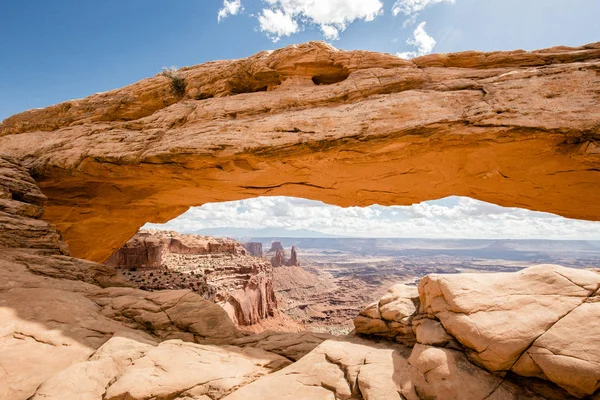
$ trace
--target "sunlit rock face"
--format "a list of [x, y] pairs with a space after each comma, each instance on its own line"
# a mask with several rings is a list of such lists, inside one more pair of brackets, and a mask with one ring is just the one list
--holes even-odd
[[178, 73], [187, 85], [184, 92], [173, 91], [171, 79], [160, 74], [120, 89], [16, 115], [0, 124], [0, 150], [23, 161], [48, 198], [45, 219], [57, 225], [74, 256], [103, 262], [147, 222], [164, 222], [199, 204], [268, 195], [283, 195], [314, 199], [341, 206], [404, 205], [451, 195], [467, 196], [501, 205], [522, 207], [579, 219], [600, 220], [600, 164], [598, 91], [600, 87], [600, 43], [576, 48], [559, 47], [532, 52], [461, 53], [426, 56], [407, 61], [388, 54], [337, 50], [323, 43], [309, 43], [262, 53], [241, 60], [219, 61], [181, 69]]
[[178, 233], [171, 231], [144, 230], [139, 232], [104, 263], [123, 271], [123, 276], [129, 281], [142, 289], [151, 290], [176, 289], [189, 289], [201, 295], [206, 299], [220, 304], [227, 312], [230, 318], [239, 326], [251, 326], [269, 318], [280, 320], [277, 310], [277, 302], [273, 288], [273, 269], [267, 259], [248, 255], [243, 244], [232, 239]]
[[[417, 288], [400, 284], [395, 286], [377, 302], [364, 309], [354, 321], [357, 333], [367, 336], [383, 337], [414, 348], [400, 377], [403, 395], [410, 399], [411, 391], [439, 398], [445, 395], [453, 399], [461, 390], [484, 390], [493, 373], [500, 377], [511, 372], [523, 386], [542, 395], [553, 393], [554, 398], [585, 397], [597, 394], [600, 387], [600, 347], [597, 342], [600, 332], [600, 274], [594, 271], [572, 269], [554, 265], [540, 265], [512, 273], [441, 275], [434, 274], [424, 277]], [[481, 375], [484, 380], [477, 385], [463, 376], [467, 372], [471, 375]], [[504, 389], [500, 384], [494, 393], [498, 396]], [[453, 385], [454, 380], [461, 382], [465, 389]]]
[[290, 250], [290, 259], [286, 258], [286, 254], [285, 250], [280, 242], [273, 242], [269, 253], [275, 253], [271, 258], [271, 263], [273, 267], [296, 266], [300, 266], [297, 253], [295, 246], [292, 246]]

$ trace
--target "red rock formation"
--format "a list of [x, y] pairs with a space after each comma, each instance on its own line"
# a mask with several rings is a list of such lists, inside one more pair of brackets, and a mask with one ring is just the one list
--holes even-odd
[[154, 269], [160, 269], [162, 262], [163, 250], [167, 247], [164, 242], [157, 238], [142, 234], [139, 234], [130, 240], [120, 249], [112, 255], [104, 264], [118, 268]]
[[182, 235], [176, 232], [168, 231], [142, 231], [137, 234], [107, 260], [104, 264], [119, 268], [159, 269], [163, 264], [163, 254], [167, 253], [180, 254], [220, 254], [245, 255], [246, 251], [241, 244], [231, 239], [215, 238], [205, 236], [189, 235]]
[[300, 265], [297, 259], [297, 254], [296, 250], [294, 246], [292, 246], [291, 251], [291, 255], [290, 259], [286, 259], [285, 251], [280, 242], [274, 242], [271, 250], [276, 249], [275, 254], [271, 259], [271, 263], [273, 267], [292, 266], [298, 266]]
[[272, 245], [268, 252], [271, 253], [271, 252], [284, 251], [284, 249], [280, 241], [276, 241], [272, 242]]
[[255, 257], [264, 257], [263, 246], [262, 248], [262, 243], [258, 242], [246, 242], [248, 243], [243, 243], [244, 248], [246, 249], [249, 254]]
[[288, 266], [300, 266], [300, 264], [297, 258], [297, 253], [294, 245], [291, 249], [291, 254], [290, 259], [286, 261], [285, 265]]
[[284, 266], [286, 262], [284, 250], [277, 250], [275, 255], [271, 258], [271, 263], [273, 267], [279, 267]]
[[[139, 232], [118, 251], [109, 258], [105, 264], [127, 270], [136, 270], [135, 274], [124, 275], [131, 282], [144, 289], [152, 290], [188, 288], [221, 305], [239, 327], [256, 324], [268, 318], [278, 318], [277, 303], [273, 289], [273, 277], [272, 268], [265, 259], [247, 255], [248, 252], [241, 243], [230, 239], [193, 235], [180, 234], [176, 232], [151, 230]], [[262, 251], [262, 244], [259, 248], [253, 244], [252, 249]], [[149, 274], [149, 270], [161, 270], [161, 272]]]

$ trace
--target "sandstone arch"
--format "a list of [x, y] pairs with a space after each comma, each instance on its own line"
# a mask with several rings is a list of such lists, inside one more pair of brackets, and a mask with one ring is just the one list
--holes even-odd
[[467, 196], [506, 206], [516, 206], [583, 219], [600, 221], [600, 43], [574, 48], [555, 48], [531, 52], [462, 53], [426, 56], [410, 61], [379, 53], [339, 51], [323, 43], [308, 43], [233, 61], [219, 61], [179, 70], [187, 85], [183, 99], [171, 93], [169, 79], [159, 75], [117, 90], [13, 116], [0, 124], [0, 151], [19, 158], [28, 167], [49, 199], [44, 218], [58, 225], [75, 256], [102, 262], [147, 222], [164, 222], [202, 203], [240, 199], [262, 195], [285, 195], [309, 198], [343, 206], [379, 204], [400, 205], [453, 195]]

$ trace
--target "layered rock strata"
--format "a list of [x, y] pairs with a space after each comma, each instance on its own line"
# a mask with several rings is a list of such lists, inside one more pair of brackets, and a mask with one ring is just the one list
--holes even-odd
[[559, 47], [531, 52], [469, 52], [425, 56], [408, 61], [391, 55], [360, 51], [341, 51], [323, 43], [314, 42], [261, 53], [245, 59], [213, 62], [178, 70], [186, 88], [184, 93], [173, 93], [171, 79], [160, 74], [123, 88], [16, 115], [0, 123], [0, 150], [18, 158], [32, 171], [48, 199], [45, 218], [59, 227], [74, 255], [103, 263], [147, 222], [164, 222], [199, 204], [268, 195], [284, 195], [314, 199], [341, 206], [406, 205], [453, 195], [468, 196], [496, 204], [549, 212], [573, 218], [600, 220], [600, 165], [598, 93], [600, 89], [600, 43], [574, 48]]
[[217, 238], [204, 236], [181, 234], [173, 231], [143, 230], [134, 235], [131, 239], [105, 261], [105, 264], [118, 268], [156, 269], [161, 267], [167, 254], [192, 254], [196, 255], [215, 254], [246, 255], [246, 248], [240, 243], [231, 239]]
[[222, 306], [237, 326], [244, 327], [257, 324], [271, 317], [284, 322], [277, 310], [277, 302], [273, 288], [273, 269], [266, 259], [249, 256], [244, 246], [235, 240], [177, 233], [177, 232], [152, 230], [139, 232], [131, 239], [105, 263], [122, 270], [122, 276], [129, 282], [142, 289], [149, 290], [176, 289], [189, 289]]
[[247, 250], [248, 254], [249, 254], [255, 257], [263, 257], [264, 255], [262, 244], [263, 243], [257, 242], [246, 242], [248, 243], [243, 243], [244, 248]]
[[[124, 286], [113, 268], [67, 256], [68, 248], [52, 224], [57, 225], [74, 255], [103, 262], [147, 222], [165, 222], [193, 205], [265, 195], [286, 195], [316, 199], [337, 205], [406, 204], [449, 195], [465, 195], [507, 206], [519, 206], [577, 218], [600, 220], [598, 106], [600, 44], [526, 52], [465, 53], [427, 56], [409, 61], [375, 53], [339, 51], [321, 43], [309, 43], [238, 60], [210, 63], [178, 71], [186, 86], [184, 94], [172, 91], [170, 78], [160, 75], [117, 90], [14, 116], [0, 123], [0, 162], [0, 314], [0, 398], [23, 400], [32, 398], [123, 399], [179, 398], [214, 399], [398, 399], [449, 398], [470, 400], [598, 398], [598, 273], [546, 266], [511, 274], [430, 276], [420, 282], [418, 306], [403, 292], [364, 314], [381, 315], [389, 336], [405, 342], [348, 336], [320, 343], [312, 350], [289, 345], [299, 336], [244, 338], [222, 308], [187, 290], [148, 292]], [[263, 345], [278, 349], [279, 354], [260, 349]], [[323, 338], [311, 335], [313, 345]]]

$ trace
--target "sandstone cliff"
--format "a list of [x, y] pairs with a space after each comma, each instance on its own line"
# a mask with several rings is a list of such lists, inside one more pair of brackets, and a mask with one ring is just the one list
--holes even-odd
[[263, 243], [257, 242], [248, 242], [243, 244], [244, 248], [248, 251], [249, 254], [255, 257], [263, 257], [264, 255], [262, 244]]
[[170, 79], [160, 74], [124, 88], [13, 116], [0, 123], [0, 150], [21, 160], [31, 170], [48, 199], [45, 218], [59, 227], [74, 256], [103, 262], [148, 222], [166, 222], [194, 205], [266, 195], [286, 195], [315, 199], [342, 206], [401, 205], [452, 195], [468, 196], [505, 206], [517, 206], [581, 219], [600, 220], [600, 164], [598, 91], [600, 87], [600, 43], [574, 48], [558, 47], [532, 52], [457, 53], [425, 56], [408, 61], [390, 55], [361, 51], [339, 51], [323, 43], [309, 43], [254, 55], [244, 60], [218, 61], [178, 70], [187, 87], [184, 94], [173, 93]]
[[149, 290], [176, 289], [189, 289], [222, 306], [237, 326], [244, 327], [257, 324], [269, 318], [284, 322], [277, 309], [277, 302], [273, 288], [273, 269], [266, 259], [247, 255], [245, 247], [235, 240], [177, 233], [172, 231], [151, 230], [139, 232], [104, 263], [121, 270], [125, 280], [142, 289]]

